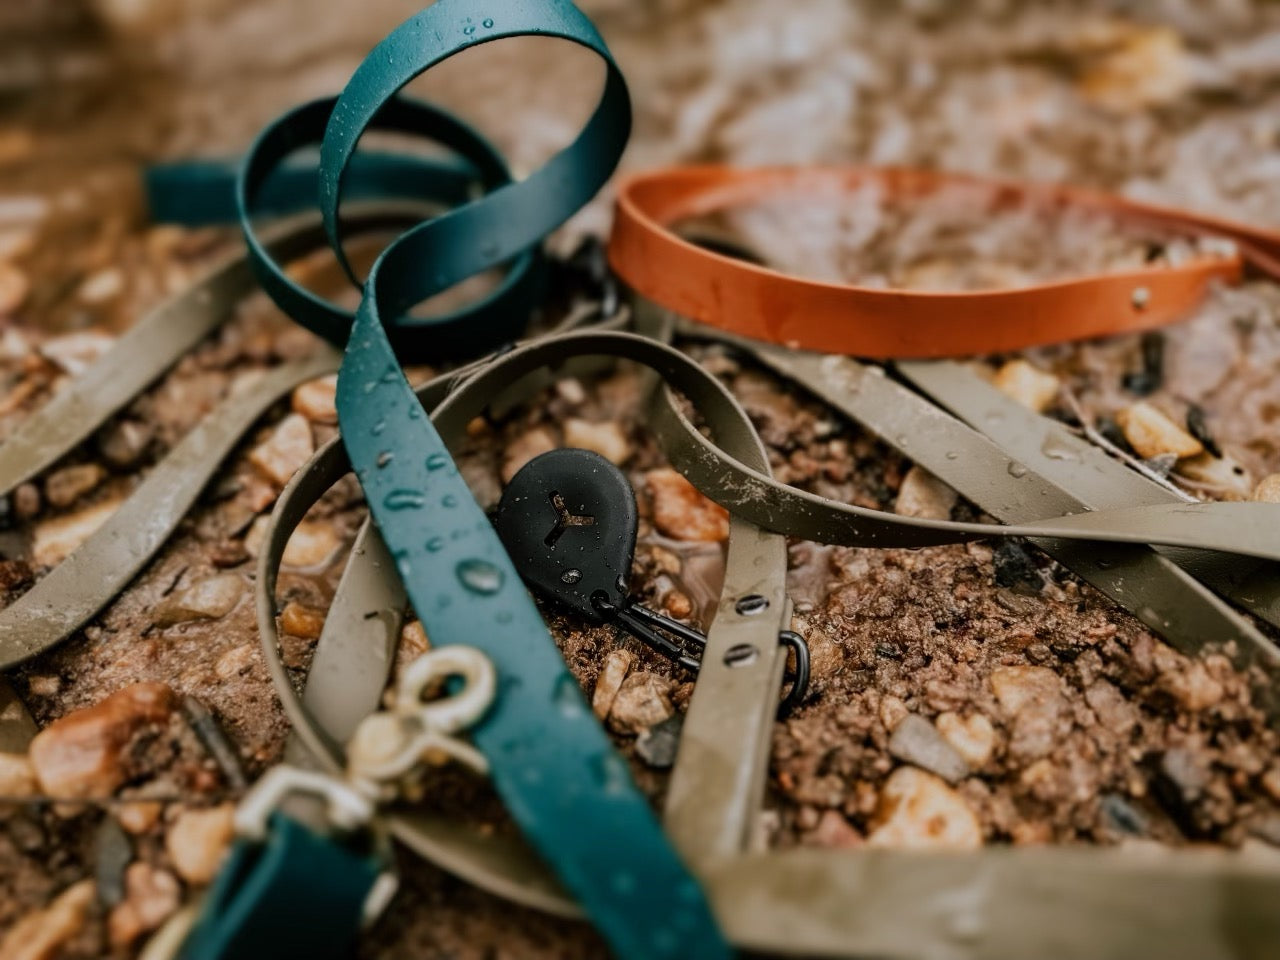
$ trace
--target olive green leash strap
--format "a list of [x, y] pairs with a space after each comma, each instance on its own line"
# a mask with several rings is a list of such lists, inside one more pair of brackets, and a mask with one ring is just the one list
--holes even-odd
[[[758, 811], [783, 662], [776, 636], [786, 626], [785, 553], [783, 539], [734, 521], [730, 541], [726, 598], [713, 624], [686, 724], [668, 803], [667, 825], [683, 854], [698, 862], [741, 850]], [[341, 769], [340, 744], [358, 721], [378, 704], [399, 620], [394, 592], [386, 590], [386, 552], [375, 530], [362, 530], [338, 591], [302, 697], [296, 695], [278, 652], [274, 589], [279, 560], [290, 533], [312, 503], [348, 469], [340, 448], [331, 443], [302, 468], [280, 498], [263, 544], [258, 579], [259, 626], [270, 671], [301, 744], [327, 771]], [[605, 332], [583, 332], [536, 341], [479, 368], [456, 386], [436, 412], [436, 425], [451, 445], [465, 437], [465, 424], [484, 409], [496, 392], [575, 356], [624, 356], [658, 369], [665, 379], [693, 393], [719, 396], [722, 443], [767, 469], [767, 461], [749, 420], [716, 381], [680, 353], [649, 339]], [[532, 906], [570, 914], [574, 911], [526, 852], [515, 846], [485, 861], [481, 852], [494, 850], [489, 840], [432, 817], [399, 811], [390, 818], [393, 833], [411, 847], [476, 884]], [[451, 374], [419, 390], [420, 402], [431, 407], [459, 377]], [[494, 870], [493, 864], [521, 863], [518, 882]], [[358, 633], [329, 628], [334, 623], [364, 623]]]
[[[818, 355], [738, 342], [767, 367], [787, 377], [868, 428], [1004, 523], [1028, 523], [1047, 516], [1081, 514], [1092, 508], [1030, 466], [1016, 453], [1005, 453], [994, 442], [937, 409], [916, 394], [886, 376], [880, 368], [863, 365], [850, 358]], [[1185, 652], [1196, 654], [1208, 644], [1236, 644], [1238, 665], [1280, 666], [1280, 651], [1245, 619], [1179, 567], [1147, 546], [1128, 544], [1092, 544], [1071, 540], [1036, 538], [1033, 542]]]
[[[838, 502], [777, 482], [714, 447], [672, 404], [661, 408], [673, 429], [658, 434], [670, 440], [669, 457], [701, 491], [730, 511], [748, 518], [762, 527], [825, 543], [872, 547], [919, 547], [1000, 537], [1054, 538], [1102, 543], [1166, 545], [1197, 548], [1272, 561], [1280, 560], [1280, 540], [1274, 536], [1275, 506], [1264, 503], [1158, 504], [1068, 515], [1007, 526], [898, 516], [876, 510]], [[959, 422], [917, 397], [918, 410], [896, 413], [901, 430], [894, 437], [908, 455], [935, 436], [955, 437], [950, 426]], [[1021, 466], [997, 451], [1002, 468]], [[974, 432], [980, 443], [990, 442]]]
[[[297, 384], [337, 368], [338, 355], [324, 348], [313, 357], [284, 365], [243, 382], [168, 453], [114, 513], [57, 567], [0, 613], [0, 670], [11, 667], [61, 643], [110, 602], [162, 547], [230, 451], [266, 410]], [[18, 484], [58, 461], [231, 315], [257, 288], [246, 256], [241, 254], [216, 267], [191, 289], [151, 312], [87, 369], [21, 425], [13, 437], [0, 446], [0, 478]], [[282, 260], [291, 260], [324, 244], [319, 218], [311, 214], [281, 225], [270, 232], [269, 248]], [[403, 203], [363, 204], [353, 209], [347, 223], [351, 233], [381, 231], [415, 222], [423, 207]]]
[[135, 577], [181, 522], [219, 465], [262, 414], [296, 385], [337, 368], [337, 354], [327, 351], [309, 359], [290, 363], [265, 373], [233, 395], [186, 435], [94, 534], [22, 596], [0, 612], [0, 669], [8, 669], [54, 646], [85, 624]]
[[[1037, 954], [1081, 960], [1124, 960], [1155, 951], [1177, 960], [1263, 960], [1280, 934], [1272, 904], [1280, 889], [1271, 867], [1218, 851], [1144, 857], [1125, 851], [1030, 848], [988, 850], [972, 855], [927, 852], [798, 850], [697, 859], [696, 868], [731, 939], [740, 947], [776, 954], [834, 957], [880, 956], [905, 959], [936, 955], [966, 960], [1020, 960]], [[576, 911], [529, 849], [511, 837], [486, 835], [446, 818], [394, 812], [390, 822], [397, 837], [428, 859], [485, 889], [524, 904], [569, 917]], [[341, 447], [332, 442], [299, 472], [276, 506], [260, 560], [259, 621], [267, 659], [290, 719], [327, 768], [337, 770], [342, 762], [312, 714], [319, 704], [302, 705], [278, 654], [272, 581], [292, 526], [347, 468]], [[714, 430], [724, 427], [724, 408], [697, 394], [696, 401]], [[450, 378], [442, 378], [420, 392], [426, 407], [444, 396]], [[686, 742], [695, 721], [691, 705], [676, 769], [684, 776]], [[452, 429], [457, 431], [472, 409], [469, 383]], [[683, 390], [688, 385], [671, 366], [663, 374]], [[761, 700], [772, 708], [777, 694], [771, 689]], [[700, 680], [694, 696], [711, 701]], [[352, 588], [349, 600], [358, 608], [358, 589]], [[517, 376], [507, 368], [500, 377], [509, 382]], [[374, 562], [358, 553], [352, 564]], [[737, 717], [718, 720], [734, 728]], [[571, 353], [565, 343], [553, 355]], [[627, 344], [608, 344], [613, 353]], [[758, 796], [759, 783], [747, 791]]]
[[[945, 362], [900, 362], [893, 365], [900, 375], [955, 415], [993, 440], [1010, 456], [1068, 490], [1091, 509], [1103, 510], [1133, 505], [1184, 502], [1173, 491], [1138, 473], [1055, 420], [1036, 414], [991, 385], [961, 363]], [[1280, 627], [1280, 569], [1271, 564], [1187, 549], [1161, 547], [1159, 552], [1215, 591], [1274, 626]]]
[[[497, 673], [498, 697], [468, 732], [488, 761], [491, 780], [522, 833], [581, 905], [614, 951], [622, 958], [726, 957], [731, 954], [699, 889], [668, 842], [623, 761], [591, 713], [488, 518], [473, 499], [446, 446], [403, 376], [397, 354], [439, 359], [490, 350], [516, 338], [526, 319], [513, 311], [489, 310], [481, 323], [470, 312], [405, 323], [408, 308], [476, 274], [523, 258], [595, 195], [613, 171], [630, 129], [630, 103], [622, 77], [591, 22], [569, 2], [511, 3], [494, 10], [469, 0], [441, 0], [399, 26], [368, 55], [333, 106], [321, 145], [320, 203], [333, 250], [345, 266], [338, 216], [343, 175], [363, 133], [397, 103], [397, 94], [411, 79], [465, 48], [509, 37], [536, 35], [564, 39], [596, 52], [607, 68], [602, 98], [576, 140], [520, 183], [495, 186], [482, 196], [399, 235], [384, 251], [369, 273], [339, 373], [337, 403], [342, 437], [376, 522], [434, 649], [460, 644], [486, 655]], [[278, 144], [270, 128], [246, 161], [246, 181], [282, 158], [290, 138]], [[285, 308], [298, 321], [314, 327], [317, 321], [302, 304]]]

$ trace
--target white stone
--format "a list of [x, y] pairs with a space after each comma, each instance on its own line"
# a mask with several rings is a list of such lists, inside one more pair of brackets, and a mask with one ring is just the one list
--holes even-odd
[[975, 713], [965, 719], [955, 712], [944, 712], [937, 717], [935, 723], [939, 731], [973, 769], [979, 769], [985, 765], [993, 753], [995, 742], [995, 731], [990, 721], [982, 713]]
[[921, 467], [917, 465], [911, 467], [903, 478], [894, 507], [895, 513], [902, 516], [942, 520], [948, 519], [958, 499], [957, 492], [941, 480]]
[[46, 519], [37, 523], [33, 533], [32, 556], [36, 566], [47, 567], [55, 566], [73, 552], [107, 520], [119, 505], [122, 498], [114, 497], [99, 502], [74, 513]]
[[619, 425], [614, 421], [594, 422], [571, 417], [564, 422], [564, 438], [566, 446], [590, 450], [601, 455], [615, 465], [621, 465], [630, 457], [632, 450], [630, 443]]
[[556, 439], [545, 429], [539, 427], [528, 431], [512, 442], [505, 450], [500, 473], [504, 484], [509, 484], [516, 473], [532, 459], [557, 447]]
[[1280, 503], [1280, 472], [1263, 478], [1252, 493], [1252, 499], [1259, 502]]
[[180, 813], [166, 834], [165, 847], [174, 868], [186, 882], [198, 885], [208, 884], [215, 876], [234, 834], [234, 804], [227, 803], [208, 809], [186, 809]]
[[872, 830], [867, 839], [870, 846], [900, 849], [938, 850], [974, 850], [982, 846], [983, 834], [977, 818], [963, 798], [938, 777], [912, 767], [900, 767], [891, 774], [882, 788]]
[[670, 681], [650, 672], [642, 671], [626, 677], [613, 701], [609, 715], [610, 726], [616, 732], [624, 734], [637, 734], [661, 722], [674, 714], [674, 708], [669, 697]]
[[74, 376], [80, 374], [96, 361], [114, 345], [115, 337], [103, 332], [92, 330], [84, 330], [55, 337], [43, 343], [39, 348], [40, 353], [68, 374]]
[[119, 297], [124, 292], [124, 275], [119, 269], [108, 267], [91, 274], [81, 284], [78, 290], [78, 296], [81, 302], [89, 306], [100, 306]]
[[1130, 445], [1143, 459], [1150, 459], [1165, 454], [1170, 454], [1179, 459], [1195, 456], [1203, 452], [1203, 445], [1160, 410], [1149, 402], [1141, 401], [1117, 412], [1116, 419]]
[[303, 521], [298, 525], [289, 538], [282, 556], [282, 566], [305, 569], [319, 568], [327, 564], [342, 545], [342, 540], [328, 521]]
[[73, 884], [56, 897], [49, 906], [26, 915], [11, 927], [0, 942], [0, 957], [4, 960], [52, 960], [60, 954], [61, 947], [77, 935], [84, 927], [89, 910], [94, 901], [96, 888], [94, 881], [86, 879]]
[[1229, 456], [1215, 457], [1206, 451], [1178, 462], [1176, 470], [1178, 475], [1196, 483], [1205, 485], [1213, 493], [1225, 499], [1249, 500], [1254, 488], [1253, 479], [1247, 468]]
[[245, 582], [241, 575], [234, 573], [222, 573], [199, 581], [167, 598], [154, 609], [154, 622], [161, 627], [199, 619], [219, 619], [235, 608], [244, 592]]
[[608, 716], [621, 687], [635, 661], [635, 655], [624, 649], [614, 649], [607, 655], [598, 675], [592, 697], [592, 709], [596, 716], [602, 720]]
[[312, 422], [332, 425], [337, 423], [336, 398], [337, 374], [331, 374], [303, 383], [292, 392], [292, 409]]
[[7, 317], [12, 315], [23, 305], [30, 291], [30, 282], [27, 276], [20, 268], [13, 264], [5, 261], [0, 261], [0, 317]]
[[287, 416], [276, 426], [269, 438], [250, 452], [249, 459], [266, 477], [283, 487], [314, 453], [314, 442], [308, 420], [302, 415], [295, 413]]
[[997, 373], [993, 381], [994, 385], [1004, 393], [1035, 412], [1042, 413], [1054, 403], [1060, 391], [1060, 380], [1053, 374], [1040, 370], [1025, 360], [1017, 359], [1006, 362]]

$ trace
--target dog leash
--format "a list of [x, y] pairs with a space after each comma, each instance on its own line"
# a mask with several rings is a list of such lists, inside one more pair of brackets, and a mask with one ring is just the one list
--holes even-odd
[[[746, 337], [798, 349], [876, 359], [911, 359], [989, 354], [1066, 341], [1148, 330], [1179, 320], [1198, 304], [1211, 281], [1238, 279], [1246, 262], [1273, 277], [1280, 277], [1280, 233], [1076, 188], [994, 180], [917, 170], [802, 167], [746, 169], [726, 167], [682, 167], [642, 173], [621, 181], [608, 253], [615, 272], [637, 293], [687, 318]], [[910, 202], [953, 187], [988, 195], [996, 205], [1093, 212], [1124, 223], [1161, 229], [1175, 236], [1205, 236], [1229, 239], [1235, 247], [1221, 255], [1197, 255], [1176, 266], [1155, 266], [1090, 275], [1011, 289], [953, 292], [920, 292], [831, 283], [789, 275], [694, 244], [672, 229], [682, 221], [722, 213], [737, 206], [802, 197], [831, 202], [870, 182], [896, 201]]]
[[[626, 85], [594, 28], [569, 2], [513, 6], [485, 17], [473, 3], [443, 0], [402, 24], [369, 55], [336, 102], [305, 105], [267, 128], [249, 152], [237, 193], [245, 217], [260, 179], [297, 147], [320, 140], [320, 208], [332, 248], [355, 281], [343, 251], [338, 212], [343, 177], [360, 136], [369, 126], [419, 133], [420, 119], [403, 114], [396, 94], [409, 80], [456, 52], [482, 42], [532, 34], [557, 37], [590, 48], [605, 61], [607, 76], [600, 104], [576, 141], [518, 186], [487, 178], [488, 192], [402, 234], [384, 250], [365, 281], [361, 307], [352, 319], [299, 290], [257, 249], [247, 218], [244, 225], [251, 257], [266, 291], [294, 320], [330, 336], [351, 329], [338, 380], [337, 402], [342, 438], [413, 606], [436, 647], [457, 644], [489, 665], [500, 693], [467, 725], [497, 789], [522, 831], [622, 957], [728, 955], [701, 893], [668, 844], [620, 758], [594, 720], [486, 517], [471, 497], [443, 442], [401, 373], [399, 362], [407, 356], [441, 358], [485, 351], [512, 339], [525, 324], [507, 305], [522, 273], [510, 268], [496, 292], [453, 315], [417, 320], [406, 309], [476, 273], [511, 262], [526, 263], [543, 237], [590, 199], [611, 173], [630, 129]], [[262, 931], [289, 896], [272, 873], [259, 884], [241, 880], [241, 896], [214, 898], [204, 912], [183, 956], [203, 958], [269, 950], [275, 939]], [[443, 125], [427, 130], [457, 149], [466, 127]], [[265, 871], [271, 865], [270, 844], [242, 847]], [[341, 926], [354, 914], [349, 909], [328, 919]], [[471, 160], [478, 151], [472, 143], [459, 148]]]

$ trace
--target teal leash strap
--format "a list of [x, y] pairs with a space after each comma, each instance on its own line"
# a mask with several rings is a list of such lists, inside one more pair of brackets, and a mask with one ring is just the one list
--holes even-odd
[[381, 859], [316, 833], [282, 813], [272, 816], [265, 841], [238, 840], [208, 893], [198, 921], [183, 945], [182, 960], [250, 960], [254, 958], [323, 960], [349, 957], [362, 920], [365, 902], [382, 869]]
[[[407, 81], [470, 45], [531, 34], [556, 37], [588, 47], [604, 59], [608, 73], [599, 106], [575, 141], [524, 181], [504, 186], [403, 234], [386, 249], [370, 273], [339, 377], [337, 402], [344, 443], [413, 604], [434, 644], [465, 643], [487, 653], [499, 673], [499, 696], [471, 737], [491, 763], [492, 780], [522, 831], [581, 904], [618, 956], [632, 960], [731, 956], [703, 894], [675, 853], [623, 761], [595, 720], [482, 508], [474, 499], [403, 375], [381, 318], [395, 318], [412, 305], [468, 277], [525, 253], [586, 203], [611, 175], [630, 131], [630, 108], [624, 80], [591, 22], [566, 0], [497, 5], [469, 0], [441, 0], [399, 27], [361, 64], [333, 110], [321, 149], [321, 208], [332, 244], [341, 256], [338, 210], [344, 173], [362, 133]], [[492, 347], [496, 332], [477, 328], [449, 336], [449, 347]]]
[[[249, 152], [235, 186], [235, 200], [256, 273], [270, 297], [295, 320], [346, 348], [336, 399], [344, 443], [418, 615], [434, 645], [467, 644], [487, 654], [498, 672], [498, 697], [472, 732], [473, 741], [489, 760], [493, 782], [517, 824], [623, 960], [732, 957], [705, 897], [675, 852], [622, 760], [597, 722], [491, 526], [401, 372], [400, 363], [474, 356], [503, 346], [518, 337], [542, 291], [541, 241], [592, 198], [610, 177], [630, 133], [630, 104], [623, 78], [592, 23], [567, 0], [496, 4], [467, 0], [442, 0], [398, 27], [360, 66], [340, 98], [304, 104], [266, 128]], [[370, 163], [355, 154], [360, 137], [371, 128], [431, 137], [469, 165], [482, 195], [412, 228], [392, 242], [372, 267], [355, 317], [294, 284], [259, 244], [249, 217], [292, 200], [270, 182], [289, 184], [289, 157], [320, 143], [319, 183], [322, 215], [334, 252], [356, 282], [341, 245], [339, 197], [360, 191]], [[397, 95], [409, 80], [462, 49], [487, 41], [540, 34], [583, 45], [603, 58], [608, 72], [600, 104], [575, 141], [526, 180], [514, 183], [500, 154], [469, 128], [441, 110]], [[237, 866], [226, 894], [205, 913], [186, 960], [257, 959], [282, 955], [270, 933], [237, 936], [225, 931], [258, 929], [217, 904], [237, 901], [247, 916], [267, 915], [288, 901], [277, 880], [290, 874]], [[408, 308], [469, 277], [496, 268], [507, 271], [494, 291], [454, 313], [420, 318]], [[337, 935], [315, 945], [313, 957], [340, 956], [346, 941]], [[317, 913], [299, 901], [290, 924], [311, 923]], [[331, 883], [329, 871], [315, 870], [311, 882]]]
[[[153, 222], [175, 224], [193, 228], [238, 222], [236, 185], [242, 161], [237, 157], [223, 160], [194, 160], [153, 165], [144, 170], [143, 183], [149, 217]], [[358, 154], [353, 160], [350, 199], [418, 198], [452, 206], [468, 201], [480, 182], [475, 168], [461, 160], [409, 157], [393, 154]], [[275, 170], [258, 192], [254, 204], [255, 216], [278, 217], [315, 208], [318, 156], [303, 157]]]

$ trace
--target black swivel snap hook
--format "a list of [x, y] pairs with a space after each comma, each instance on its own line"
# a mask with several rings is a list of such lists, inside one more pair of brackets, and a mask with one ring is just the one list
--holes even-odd
[[[596, 623], [616, 623], [648, 646], [692, 672], [698, 672], [707, 639], [702, 632], [641, 605], [630, 595], [629, 582], [638, 522], [634, 491], [621, 471], [602, 456], [584, 449], [557, 449], [534, 458], [516, 473], [499, 502], [495, 519], [497, 531], [521, 576], [532, 589]], [[792, 686], [779, 711], [784, 714], [805, 698], [809, 680], [809, 651], [802, 637], [791, 631], [783, 631], [778, 640], [793, 650], [795, 662]]]

